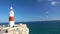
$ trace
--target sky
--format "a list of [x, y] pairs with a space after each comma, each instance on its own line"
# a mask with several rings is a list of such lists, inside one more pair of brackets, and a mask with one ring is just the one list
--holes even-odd
[[19, 22], [32, 21], [42, 21], [55, 20], [60, 20], [60, 0], [0, 0], [0, 22], [9, 22], [9, 17], [10, 7], [12, 6], [14, 9], [14, 14], [15, 12], [14, 19], [15, 17], [15, 22]]

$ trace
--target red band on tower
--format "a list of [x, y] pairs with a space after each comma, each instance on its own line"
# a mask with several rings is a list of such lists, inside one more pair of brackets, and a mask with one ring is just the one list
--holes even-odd
[[9, 17], [9, 21], [14, 21], [14, 17]]

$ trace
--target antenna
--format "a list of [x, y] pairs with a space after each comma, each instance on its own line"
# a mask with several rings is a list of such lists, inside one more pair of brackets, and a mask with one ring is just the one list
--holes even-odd
[[10, 7], [10, 11], [13, 11], [13, 1], [15, 0], [9, 0], [10, 2], [10, 6], [9, 4]]
[[10, 0], [10, 6], [13, 6], [13, 1], [15, 0]]

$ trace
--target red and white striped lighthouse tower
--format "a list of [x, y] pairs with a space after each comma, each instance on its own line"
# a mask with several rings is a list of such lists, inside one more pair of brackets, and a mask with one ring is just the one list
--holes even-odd
[[13, 7], [11, 5], [10, 10], [9, 21], [9, 26], [12, 27], [14, 26], [14, 14]]

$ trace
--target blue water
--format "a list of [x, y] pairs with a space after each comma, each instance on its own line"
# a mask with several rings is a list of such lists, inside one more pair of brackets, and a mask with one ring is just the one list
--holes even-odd
[[[38, 21], [36, 22], [21, 22], [26, 24], [27, 24], [28, 27], [30, 31], [30, 34], [60, 34], [60, 21]], [[5, 25], [9, 23], [0, 23], [0, 25], [6, 24]], [[16, 24], [20, 23], [20, 22], [16, 22]]]

